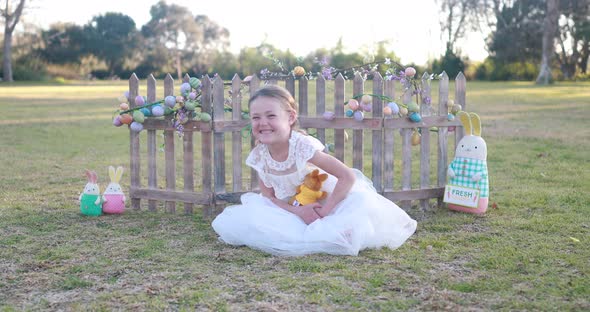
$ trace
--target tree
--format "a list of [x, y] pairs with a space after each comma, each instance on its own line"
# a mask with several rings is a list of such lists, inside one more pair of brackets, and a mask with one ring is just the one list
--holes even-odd
[[552, 57], [555, 51], [555, 39], [558, 28], [558, 19], [559, 15], [558, 10], [558, 0], [547, 0], [547, 9], [543, 26], [542, 47], [542, 57], [539, 75], [536, 80], [536, 84], [547, 85], [553, 81], [551, 70], [551, 63]]
[[178, 77], [180, 80], [182, 77], [182, 72], [183, 68], [193, 68], [195, 62], [199, 62], [204, 59], [207, 52], [225, 46], [223, 42], [227, 42], [230, 33], [224, 28], [219, 26], [205, 16], [198, 16], [195, 18], [187, 8], [173, 4], [168, 6], [164, 1], [160, 1], [150, 8], [151, 20], [143, 26], [141, 31], [145, 38], [149, 49], [159, 46], [165, 46], [173, 57]]
[[559, 26], [558, 47], [558, 52], [556, 56], [559, 63], [561, 71], [565, 78], [572, 78], [575, 74], [578, 68], [582, 73], [586, 73], [587, 69], [587, 64], [590, 53], [590, 3], [586, 0], [562, 0], [558, 2], [560, 3], [559, 10], [563, 17]]
[[88, 43], [87, 47], [88, 51], [105, 61], [110, 75], [114, 75], [121, 72], [126, 58], [130, 56], [136, 46], [138, 31], [136, 30], [135, 23], [131, 17], [120, 13], [106, 13], [106, 14], [94, 17], [89, 24], [85, 27], [85, 31], [88, 35]]
[[82, 57], [87, 53], [86, 49], [87, 37], [83, 27], [71, 24], [52, 24], [48, 30], [43, 30], [41, 34], [43, 45], [38, 51], [38, 53], [45, 61], [56, 64], [79, 63]]
[[12, 11], [11, 2], [10, 0], [6, 0], [6, 5], [5, 3], [4, 9], [0, 8], [0, 15], [4, 21], [4, 34], [3, 57], [3, 77], [4, 81], [13, 82], [12, 64], [11, 59], [12, 53], [12, 40], [13, 32], [15, 28], [18, 23], [23, 11], [25, 3], [25, 0], [20, 0], [14, 11]]

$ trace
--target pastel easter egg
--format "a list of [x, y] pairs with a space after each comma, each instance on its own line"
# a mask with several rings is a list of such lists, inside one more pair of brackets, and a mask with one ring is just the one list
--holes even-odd
[[352, 117], [354, 113], [354, 111], [349, 109], [349, 110], [346, 111], [345, 114], [347, 117]]
[[383, 109], [383, 114], [388, 116], [391, 115], [392, 115], [392, 111], [390, 107], [389, 106], [385, 106]]
[[165, 105], [169, 107], [174, 107], [174, 106], [176, 103], [176, 97], [171, 95], [165, 97]]
[[180, 87], [180, 93], [183, 95], [188, 95], [191, 89], [191, 87], [190, 83], [184, 82], [186, 83], [182, 83]]
[[450, 112], [447, 116], [447, 120], [449, 121], [453, 121], [455, 119], [455, 115], [451, 113]]
[[364, 118], [364, 113], [362, 111], [358, 110], [354, 112], [354, 119], [357, 121], [362, 121]]
[[355, 110], [357, 110], [359, 106], [359, 102], [355, 99], [351, 99], [348, 101], [348, 105], [350, 109], [354, 111]]
[[127, 102], [128, 100], [127, 96], [123, 95], [119, 95], [121, 96], [117, 97], [117, 100], [120, 102]]
[[204, 122], [208, 122], [212, 119], [210, 114], [206, 112], [204, 112], [200, 114], [200, 120]]
[[410, 120], [412, 120], [414, 122], [421, 122], [422, 120], [422, 119], [419, 113], [415, 112], [411, 112], [409, 116]]
[[156, 106], [152, 107], [152, 115], [156, 117], [159, 117], [164, 115], [164, 108], [160, 105], [154, 105]]
[[128, 90], [124, 92], [123, 96], [127, 99], [129, 98], [129, 91]]
[[126, 124], [131, 124], [133, 120], [133, 117], [129, 114], [122, 114], [121, 116], [120, 114], [120, 119], [121, 123]]
[[152, 113], [149, 108], [145, 107], [140, 109], [141, 113], [146, 117], [152, 116]]
[[176, 96], [175, 98], [175, 102], [178, 103], [182, 103], [184, 102], [184, 98], [181, 96]]
[[197, 93], [195, 92], [190, 92], [188, 96], [190, 100], [195, 100], [197, 96]]
[[130, 126], [130, 129], [135, 132], [139, 132], [143, 130], [143, 125], [141, 123], [137, 122], [132, 122]]
[[194, 111], [196, 106], [195, 107], [195, 102], [191, 101], [189, 101], [184, 104], [184, 106], [185, 108], [190, 111]]
[[408, 113], [408, 109], [405, 107], [400, 107], [399, 110], [399, 114], [402, 116], [406, 116]]
[[371, 112], [372, 110], [372, 104], [370, 103], [366, 103], [368, 104], [361, 104], [361, 109], [366, 112]]
[[189, 82], [190, 86], [194, 89], [197, 89], [200, 85], [201, 83], [199, 79], [195, 77], [191, 77], [189, 80]]
[[113, 120], [113, 125], [117, 127], [120, 127], [123, 123], [121, 122], [120, 115], [117, 115]]
[[330, 121], [335, 119], [335, 113], [330, 111], [327, 111], [323, 113], [323, 118], [326, 120]]
[[407, 105], [408, 111], [413, 112], [417, 112], [419, 111], [419, 107], [418, 104], [412, 101], [413, 102], [408, 103]]
[[416, 72], [415, 68], [411, 67], [407, 67], [404, 72], [406, 76], [411, 78], [412, 77], [416, 74]]
[[300, 77], [304, 75], [305, 75], [305, 69], [301, 66], [296, 66], [293, 71], [293, 72], [296, 77]]
[[451, 109], [451, 113], [455, 114], [462, 110], [462, 108], [460, 104], [454, 104]]
[[386, 105], [391, 109], [392, 114], [398, 114], [400, 110], [399, 106], [394, 102], [390, 102]]
[[124, 111], [129, 110], [129, 107], [128, 103], [121, 103], [119, 106], [120, 110]]
[[448, 128], [448, 132], [454, 132], [456, 128], [456, 126], [449, 126]]
[[449, 99], [447, 103], [448, 108], [449, 107], [453, 105], [454, 105], [454, 100], [453, 99]]
[[366, 94], [362, 96], [361, 101], [361, 102], [366, 104], [371, 103], [372, 103], [372, 96], [368, 94]]
[[145, 121], [145, 117], [143, 113], [142, 112], [138, 110], [138, 111], [133, 112], [133, 118], [134, 122], [143, 123]]
[[415, 131], [414, 131], [411, 138], [411, 144], [414, 146], [420, 144], [421, 140], [421, 136], [419, 132]]
[[143, 106], [145, 104], [145, 100], [142, 96], [138, 95], [137, 97], [136, 95], [135, 101], [135, 105], [138, 106]]

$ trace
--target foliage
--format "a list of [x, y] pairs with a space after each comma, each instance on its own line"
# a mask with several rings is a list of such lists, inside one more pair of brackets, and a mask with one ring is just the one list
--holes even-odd
[[464, 62], [460, 56], [461, 55], [455, 54], [452, 50], [448, 49], [445, 54], [438, 60], [434, 60], [432, 63], [432, 72], [437, 73], [446, 72], [449, 77], [456, 77], [460, 72], [464, 72], [466, 67]]
[[493, 57], [487, 57], [483, 63], [479, 64], [475, 70], [475, 79], [480, 80], [500, 81], [501, 80], [517, 80], [533, 81], [536, 77], [538, 73], [538, 67], [536, 63], [526, 62], [503, 63], [499, 62]]
[[91, 52], [87, 47], [89, 43], [88, 35], [83, 27], [70, 24], [54, 24], [47, 30], [42, 30], [41, 35], [43, 46], [35, 51], [46, 61], [55, 64], [76, 64], [80, 63], [83, 56]]

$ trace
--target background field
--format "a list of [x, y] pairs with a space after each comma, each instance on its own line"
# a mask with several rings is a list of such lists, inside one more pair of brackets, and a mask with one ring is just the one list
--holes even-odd
[[[490, 209], [485, 216], [473, 216], [436, 209], [425, 212], [413, 207], [408, 213], [419, 221], [418, 232], [398, 250], [366, 250], [357, 257], [318, 255], [295, 258], [274, 257], [246, 248], [236, 248], [219, 243], [207, 220], [198, 213], [191, 215], [128, 211], [122, 216], [82, 217], [76, 201], [86, 182], [83, 172], [85, 168], [97, 170], [104, 189], [108, 165], [129, 165], [128, 131], [111, 126], [110, 120], [118, 104], [116, 98], [128, 87], [126, 82], [95, 82], [91, 83], [0, 85], [0, 309], [5, 310], [195, 310], [514, 310], [590, 310], [590, 128], [590, 83], [560, 83], [547, 87], [539, 87], [527, 82], [491, 83], [469, 82], [467, 88], [468, 109], [482, 116], [484, 137], [488, 145], [488, 165], [490, 173]], [[123, 176], [123, 188], [129, 187], [129, 174]]]

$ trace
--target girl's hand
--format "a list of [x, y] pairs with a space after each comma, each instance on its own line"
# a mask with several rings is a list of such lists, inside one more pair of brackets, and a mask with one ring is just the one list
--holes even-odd
[[318, 202], [306, 205], [297, 207], [297, 211], [296, 215], [297, 215], [308, 225], [312, 223], [318, 219], [322, 217], [317, 213], [315, 209], [317, 208], [321, 208], [321, 204], [317, 203]]

